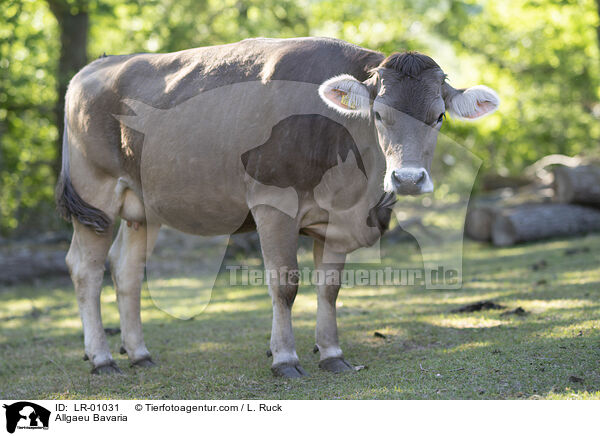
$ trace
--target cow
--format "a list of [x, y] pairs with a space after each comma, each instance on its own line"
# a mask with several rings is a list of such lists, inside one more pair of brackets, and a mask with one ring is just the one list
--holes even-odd
[[[66, 96], [61, 175], [56, 190], [57, 207], [64, 218], [73, 222], [74, 232], [66, 260], [73, 281], [83, 326], [85, 357], [92, 363], [92, 374], [121, 373], [111, 355], [101, 320], [100, 298], [105, 262], [108, 258], [117, 293], [122, 346], [132, 365], [143, 367], [155, 365], [143, 340], [140, 307], [140, 292], [146, 263], [162, 224], [196, 235], [218, 235], [257, 230], [266, 271], [279, 271], [279, 280], [268, 281], [273, 310], [270, 350], [273, 375], [289, 378], [306, 376], [295, 351], [291, 311], [297, 291], [297, 244], [300, 233], [312, 237], [316, 271], [342, 271], [347, 253], [376, 242], [388, 226], [392, 206], [397, 195], [417, 195], [433, 191], [431, 161], [446, 111], [458, 118], [473, 120], [494, 112], [500, 103], [496, 92], [483, 85], [458, 90], [450, 86], [443, 71], [431, 57], [413, 51], [386, 55], [332, 38], [309, 37], [287, 39], [256, 38], [225, 45], [197, 48], [173, 53], [106, 56], [89, 64], [72, 78]], [[336, 303], [340, 282], [317, 284], [316, 349], [320, 354], [319, 368], [336, 373], [354, 370], [340, 349], [336, 320]], [[113, 243], [113, 226], [118, 217], [122, 221]]]

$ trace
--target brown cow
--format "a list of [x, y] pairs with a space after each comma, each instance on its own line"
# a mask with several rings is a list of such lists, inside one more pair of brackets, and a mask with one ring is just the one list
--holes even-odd
[[[259, 234], [266, 270], [284, 272], [268, 285], [273, 304], [273, 324], [271, 336], [272, 373], [289, 378], [305, 375], [295, 350], [290, 313], [298, 287], [292, 278], [297, 267], [296, 250], [300, 232], [314, 237], [315, 268], [341, 271], [348, 252], [374, 243], [386, 228], [394, 195], [412, 195], [433, 191], [430, 167], [438, 133], [447, 110], [459, 118], [475, 119], [494, 111], [500, 103], [495, 92], [484, 86], [458, 90], [449, 86], [440, 67], [428, 56], [410, 52], [385, 55], [338, 40], [325, 38], [257, 39], [221, 46], [207, 47], [166, 54], [144, 54], [104, 57], [90, 64], [73, 77], [67, 93], [62, 172], [57, 191], [57, 203], [65, 218], [73, 217], [74, 233], [67, 261], [76, 290], [84, 331], [85, 352], [96, 373], [119, 372], [107, 345], [100, 312], [100, 296], [105, 258], [109, 258], [117, 291], [123, 346], [133, 365], [153, 365], [143, 339], [140, 312], [140, 290], [145, 264], [161, 224], [198, 235], [218, 235], [256, 228]], [[338, 341], [335, 304], [340, 283], [318, 285], [316, 342], [320, 355], [320, 367], [334, 372], [353, 370], [343, 357]], [[134, 226], [121, 225], [115, 242], [111, 238], [114, 220], [119, 216]]]

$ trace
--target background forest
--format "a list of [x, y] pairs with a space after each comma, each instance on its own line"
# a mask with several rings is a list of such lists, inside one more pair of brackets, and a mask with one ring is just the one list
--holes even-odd
[[398, 1], [394, 0], [163, 0], [133, 1], [111, 0], [0, 0], [0, 236], [14, 236], [62, 226], [54, 212], [53, 190], [60, 163], [59, 137], [61, 132], [63, 97], [68, 81], [78, 69], [104, 53], [163, 52], [236, 41], [248, 37], [332, 36], [388, 53], [408, 49], [423, 51], [436, 59], [448, 75], [453, 86], [460, 87], [483, 83], [497, 90], [503, 101], [498, 115], [476, 124], [453, 121], [444, 125], [443, 132], [482, 158], [484, 172], [503, 175], [518, 175], [528, 165], [545, 155], [553, 153], [590, 156], [598, 155], [600, 136], [600, 27], [599, 22], [600, 0], [439, 0]]

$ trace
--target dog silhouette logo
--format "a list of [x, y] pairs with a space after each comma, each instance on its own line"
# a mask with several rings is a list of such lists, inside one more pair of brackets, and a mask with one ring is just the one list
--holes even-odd
[[22, 401], [8, 405], [4, 404], [3, 406], [6, 410], [6, 428], [9, 433], [14, 433], [17, 428], [22, 429], [48, 429], [50, 416], [50, 411], [45, 408], [34, 403]]

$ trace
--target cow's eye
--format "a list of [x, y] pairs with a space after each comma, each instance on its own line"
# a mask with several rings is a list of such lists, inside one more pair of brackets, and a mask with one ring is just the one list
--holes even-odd
[[382, 118], [379, 112], [375, 112], [375, 118], [377, 121], [381, 121], [382, 119]]
[[438, 118], [437, 123], [442, 123], [445, 118], [445, 113], [441, 113], [439, 117]]

